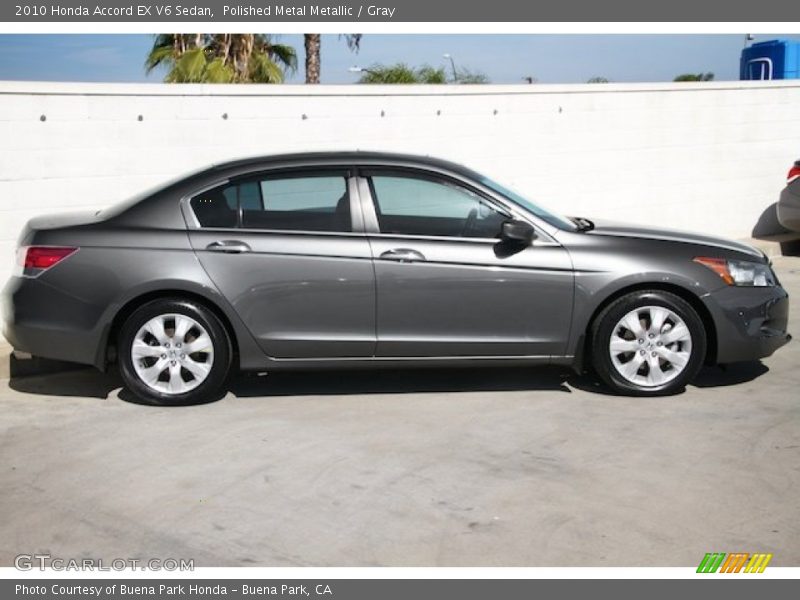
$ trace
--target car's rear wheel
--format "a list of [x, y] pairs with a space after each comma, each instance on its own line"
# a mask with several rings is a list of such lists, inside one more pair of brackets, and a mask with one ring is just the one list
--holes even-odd
[[706, 350], [706, 335], [702, 321], [693, 307], [677, 295], [659, 290], [645, 290], [629, 293], [614, 301], [601, 312], [593, 323], [591, 334], [592, 345], [591, 350], [594, 369], [603, 381], [616, 392], [631, 395], [646, 396], [667, 395], [682, 390], [694, 377], [702, 366]]
[[128, 388], [142, 401], [157, 405], [202, 403], [218, 398], [227, 378], [231, 361], [231, 343], [224, 327], [214, 313], [201, 304], [192, 301], [174, 298], [153, 300], [138, 308], [127, 318], [120, 332], [118, 350], [121, 374]]

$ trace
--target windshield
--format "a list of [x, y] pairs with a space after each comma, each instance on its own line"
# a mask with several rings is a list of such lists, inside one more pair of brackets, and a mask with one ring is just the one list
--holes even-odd
[[558, 228], [570, 231], [574, 231], [577, 229], [575, 223], [566, 218], [548, 211], [516, 192], [482, 175], [479, 180], [482, 184], [515, 203], [551, 225]]

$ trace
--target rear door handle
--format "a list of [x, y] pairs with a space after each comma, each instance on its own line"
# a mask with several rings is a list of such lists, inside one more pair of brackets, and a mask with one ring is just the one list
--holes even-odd
[[250, 246], [243, 242], [235, 240], [223, 240], [213, 242], [206, 247], [206, 250], [214, 252], [230, 253], [234, 254], [250, 252], [251, 250]]
[[378, 256], [382, 260], [390, 260], [400, 262], [418, 262], [426, 260], [425, 256], [421, 253], [415, 250], [406, 248], [397, 248], [382, 253]]

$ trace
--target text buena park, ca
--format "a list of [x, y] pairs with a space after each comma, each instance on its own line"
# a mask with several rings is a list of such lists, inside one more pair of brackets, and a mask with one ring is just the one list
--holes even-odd
[[165, 584], [153, 585], [131, 585], [121, 584], [99, 585], [75, 585], [67, 584], [35, 585], [15, 584], [16, 596], [32, 595], [39, 596], [49, 593], [54, 596], [66, 596], [79, 597], [83, 596], [96, 597], [116, 595], [133, 596], [221, 596], [233, 593], [245, 596], [322, 596], [334, 596], [330, 586], [326, 584], [318, 584], [311, 586], [305, 584], [291, 585], [285, 584], [273, 586], [269, 585], [225, 585], [221, 584], [211, 585], [185, 584], [169, 585]]
[[[215, 15], [210, 7], [184, 4], [176, 4], [154, 5], [146, 4], [122, 6], [88, 5], [66, 6], [55, 4], [48, 5], [40, 4], [15, 4], [15, 17], [131, 17], [205, 17], [213, 19]], [[245, 17], [249, 16], [264, 17], [344, 17], [359, 18], [363, 16], [393, 18], [397, 7], [370, 5], [351, 6], [347, 5], [320, 5], [316, 4], [289, 6], [280, 4], [268, 5], [241, 4], [222, 5], [223, 17]]]

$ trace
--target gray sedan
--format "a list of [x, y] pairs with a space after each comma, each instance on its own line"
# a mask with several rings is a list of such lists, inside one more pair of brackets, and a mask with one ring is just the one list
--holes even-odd
[[104, 370], [116, 362], [127, 386], [144, 401], [165, 404], [200, 402], [220, 397], [232, 368], [253, 371], [381, 366], [553, 364], [594, 371], [612, 392], [646, 396], [676, 393], [692, 380], [702, 365], [759, 359], [787, 343], [788, 300], [764, 254], [747, 245], [714, 237], [561, 217], [484, 176], [456, 164], [424, 157], [358, 152], [271, 156], [219, 164], [98, 213], [33, 218], [20, 235], [17, 272], [3, 289], [3, 332], [14, 348], [38, 356], [90, 364]]

